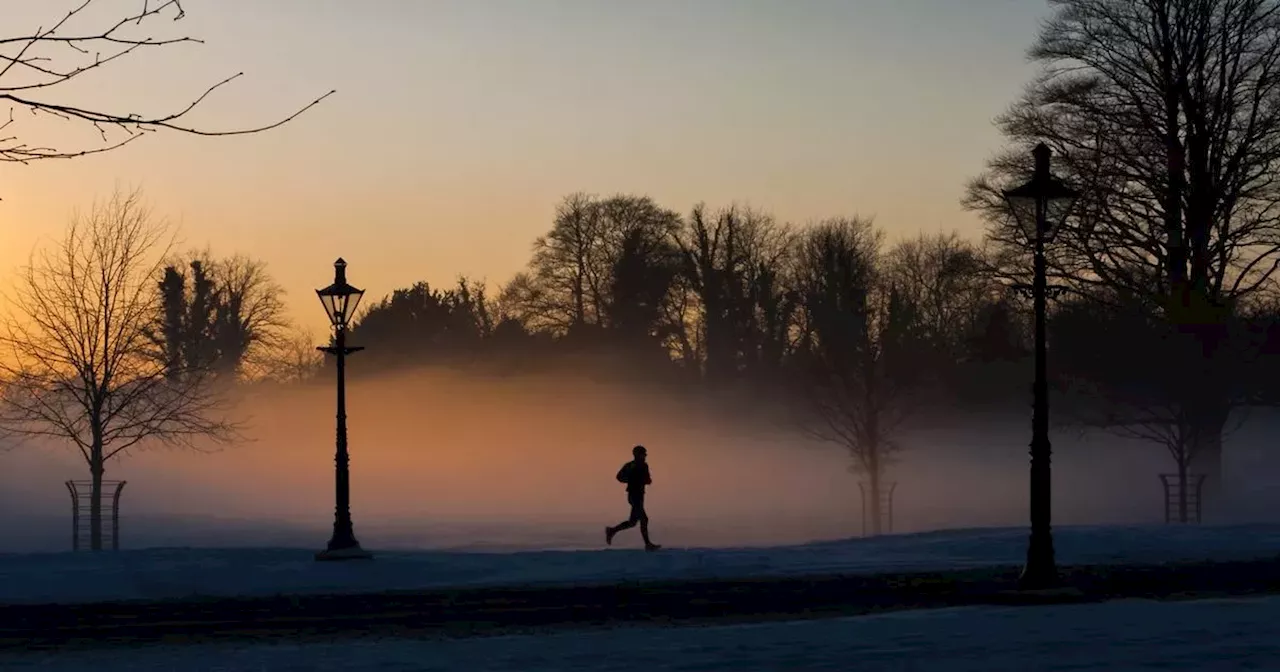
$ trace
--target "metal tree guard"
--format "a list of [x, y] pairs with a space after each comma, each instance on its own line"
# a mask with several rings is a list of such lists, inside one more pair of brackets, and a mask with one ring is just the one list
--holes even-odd
[[1202, 491], [1207, 475], [1203, 474], [1187, 474], [1185, 487], [1178, 474], [1159, 474], [1164, 493], [1165, 513], [1165, 523], [1201, 523], [1202, 513]]
[[[70, 493], [72, 504], [72, 551], [79, 551], [82, 546], [92, 549], [92, 492], [93, 482], [89, 480], [69, 480], [64, 483]], [[119, 505], [121, 493], [127, 481], [121, 481], [100, 481], [101, 491], [104, 495], [109, 489], [112, 493], [111, 498], [111, 511], [110, 540], [111, 550], [119, 551]], [[80, 523], [82, 515], [91, 519], [89, 525], [82, 527]]]
[[[893, 524], [893, 496], [896, 489], [896, 482], [891, 482], [880, 489], [880, 504], [879, 511], [881, 518], [880, 534], [892, 534]], [[867, 484], [859, 481], [859, 486], [861, 494], [862, 512], [862, 536], [867, 537], [869, 511], [867, 506], [868, 490]]]

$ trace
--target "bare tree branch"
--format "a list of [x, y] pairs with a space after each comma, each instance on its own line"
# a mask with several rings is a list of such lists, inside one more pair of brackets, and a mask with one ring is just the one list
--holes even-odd
[[257, 380], [272, 380], [283, 383], [306, 382], [323, 370], [323, 355], [316, 350], [317, 345], [324, 342], [311, 330], [297, 330], [291, 329], [279, 335], [261, 355], [253, 373]]
[[[27, 163], [36, 160], [73, 158], [115, 150], [153, 131], [166, 130], [201, 136], [222, 136], [254, 134], [285, 125], [336, 92], [329, 91], [278, 121], [247, 128], [212, 130], [185, 123], [189, 114], [217, 91], [243, 75], [242, 71], [206, 87], [196, 98], [178, 109], [162, 113], [107, 111], [93, 106], [54, 102], [60, 86], [140, 51], [160, 49], [183, 43], [201, 43], [191, 37], [156, 38], [133, 31], [167, 15], [175, 22], [185, 17], [180, 0], [146, 0], [138, 10], [119, 17], [114, 22], [81, 32], [72, 30], [72, 23], [85, 17], [98, 0], [84, 0], [47, 28], [41, 27], [28, 34], [0, 38], [0, 101], [9, 103], [8, 117], [0, 123], [0, 161]], [[91, 126], [101, 137], [100, 146], [75, 148], [47, 146], [29, 143], [9, 129], [19, 123], [18, 112], [33, 117], [45, 116]]]

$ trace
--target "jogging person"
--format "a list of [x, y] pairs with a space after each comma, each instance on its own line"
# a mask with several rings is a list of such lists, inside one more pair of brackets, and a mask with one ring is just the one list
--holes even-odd
[[650, 540], [648, 529], [648, 518], [644, 508], [645, 487], [652, 483], [649, 466], [647, 462], [647, 452], [644, 446], [638, 445], [633, 448], [633, 460], [623, 465], [616, 477], [619, 482], [626, 484], [627, 499], [631, 509], [629, 519], [613, 527], [606, 527], [606, 544], [611, 545], [614, 537], [617, 533], [635, 526], [639, 524], [646, 551], [656, 551], [661, 547]]

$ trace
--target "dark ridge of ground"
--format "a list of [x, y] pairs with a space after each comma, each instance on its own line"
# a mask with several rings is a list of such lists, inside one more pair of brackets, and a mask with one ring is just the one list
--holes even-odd
[[1016, 567], [927, 572], [625, 583], [584, 586], [483, 588], [350, 594], [144, 601], [66, 605], [0, 605], [0, 649], [88, 647], [243, 640], [330, 640], [341, 637], [412, 637], [471, 636], [557, 628], [589, 628], [641, 623], [680, 625], [846, 616], [886, 611], [984, 605], [1023, 605], [1095, 602], [1119, 599], [1175, 599], [1280, 594], [1280, 558], [1250, 561], [1182, 563], [1158, 565], [1096, 565], [1061, 567], [1062, 589], [1042, 592], [1018, 591]]

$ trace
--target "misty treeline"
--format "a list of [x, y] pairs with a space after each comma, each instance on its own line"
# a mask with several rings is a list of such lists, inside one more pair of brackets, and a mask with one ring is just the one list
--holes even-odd
[[1042, 70], [997, 123], [1010, 144], [970, 185], [963, 203], [990, 224], [981, 252], [954, 237], [934, 236], [890, 245], [864, 221], [838, 219], [802, 227], [785, 226], [747, 207], [677, 214], [645, 198], [572, 196], [562, 201], [550, 231], [536, 242], [528, 268], [489, 298], [474, 281], [437, 292], [421, 284], [368, 312], [370, 346], [382, 338], [372, 324], [396, 322], [419, 336], [384, 357], [455, 363], [517, 358], [569, 361], [577, 368], [606, 371], [631, 384], [662, 378], [681, 390], [741, 389], [807, 403], [807, 430], [850, 447], [857, 467], [875, 477], [897, 446], [894, 430], [907, 418], [1002, 391], [1014, 394], [1029, 368], [996, 365], [1026, 356], [1027, 307], [1008, 296], [1007, 287], [1028, 282], [1030, 249], [1000, 198], [1000, 191], [1029, 177], [1029, 148], [1042, 140], [1054, 149], [1054, 170], [1084, 193], [1048, 254], [1052, 283], [1063, 293], [1051, 310], [1050, 367], [1059, 398], [1054, 413], [1084, 427], [1150, 441], [1169, 450], [1182, 484], [1181, 516], [1187, 518], [1187, 476], [1193, 470], [1207, 477], [1205, 498], [1213, 504], [1221, 495], [1224, 439], [1250, 408], [1274, 404], [1280, 244], [1280, 4], [1273, 0], [1050, 0], [1052, 11], [1029, 52]]
[[[556, 370], [603, 377], [622, 385], [661, 389], [665, 394], [723, 400], [726, 412], [770, 408], [776, 420], [847, 449], [869, 487], [868, 504], [876, 521], [881, 481], [902, 446], [900, 429], [909, 421], [917, 425], [985, 407], [1022, 408], [1029, 388], [1031, 339], [1029, 300], [1010, 289], [1025, 267], [1017, 242], [990, 237], [980, 245], [953, 233], [922, 234], [893, 242], [869, 220], [850, 216], [791, 226], [749, 206], [695, 207], [683, 215], [642, 196], [572, 194], [560, 202], [549, 231], [534, 242], [527, 268], [497, 289], [464, 277], [448, 288], [433, 288], [423, 281], [367, 306], [351, 330], [352, 341], [368, 347], [352, 375], [371, 375], [413, 364], [502, 373]], [[1166, 416], [1171, 395], [1189, 370], [1168, 368], [1168, 357], [1189, 357], [1185, 337], [1124, 301], [1102, 302], [1097, 295], [1076, 292], [1057, 300], [1050, 325], [1051, 371], [1060, 415], [1085, 426], [1158, 442], [1170, 449], [1178, 471], [1185, 472], [1194, 453]], [[1269, 349], [1277, 314], [1270, 303], [1257, 301], [1231, 319], [1219, 357], [1205, 369], [1231, 391], [1233, 403], [1261, 403], [1276, 396]]]
[[[683, 388], [693, 381], [706, 389], [795, 392], [788, 386], [825, 356], [823, 343], [859, 337], [873, 350], [894, 341], [923, 383], [946, 389], [968, 384], [984, 388], [992, 376], [969, 376], [960, 371], [965, 363], [1010, 361], [1026, 355], [1028, 340], [1024, 316], [986, 267], [981, 250], [953, 233], [924, 236], [889, 245], [883, 232], [863, 218], [836, 218], [805, 226], [790, 226], [752, 208], [733, 206], [714, 211], [698, 205], [685, 217], [638, 195], [599, 197], [576, 193], [561, 201], [549, 232], [535, 241], [528, 267], [498, 288], [463, 276], [452, 287], [434, 288], [424, 281], [367, 305], [351, 329], [351, 338], [370, 347], [360, 368], [366, 373], [407, 364], [434, 364], [516, 371], [566, 367], [639, 385], [664, 384]], [[843, 323], [849, 314], [859, 317], [856, 324]]]
[[960, 401], [1006, 399], [1026, 376], [1018, 365], [1029, 346], [1025, 314], [990, 270], [986, 253], [955, 234], [924, 235], [891, 244], [871, 220], [838, 217], [802, 226], [788, 225], [757, 209], [735, 205], [716, 210], [699, 204], [684, 216], [641, 195], [596, 196], [578, 193], [561, 200], [548, 233], [535, 240], [527, 268], [498, 289], [464, 277], [451, 287], [436, 289], [422, 282], [366, 307], [351, 329], [351, 340], [367, 347], [352, 375], [369, 375], [414, 364], [456, 367], [492, 373], [563, 372], [606, 378], [617, 384], [723, 403], [724, 412], [741, 413], [743, 401], [804, 432], [849, 450], [856, 471], [866, 475], [876, 509], [881, 481], [899, 446], [896, 432], [905, 420]]

